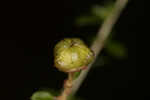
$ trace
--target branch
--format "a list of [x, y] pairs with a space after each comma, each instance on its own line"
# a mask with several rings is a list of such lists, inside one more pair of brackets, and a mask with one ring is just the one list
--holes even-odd
[[[97, 57], [103, 48], [104, 46], [104, 44], [109, 35], [110, 34], [113, 27], [117, 21], [118, 18], [123, 10], [127, 4], [128, 0], [117, 0], [113, 10], [106, 20], [103, 23], [101, 27], [98, 32], [96, 40], [94, 41], [91, 47], [91, 48], [94, 52], [96, 57]], [[78, 78], [79, 79], [77, 79], [72, 83], [74, 84], [72, 88], [71, 94], [74, 95], [80, 87], [86, 77], [92, 66], [92, 65], [94, 62], [92, 63], [88, 66], [86, 70], [82, 71], [82, 72]]]

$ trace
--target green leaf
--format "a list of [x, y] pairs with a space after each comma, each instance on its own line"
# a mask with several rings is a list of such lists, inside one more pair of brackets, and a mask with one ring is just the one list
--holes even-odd
[[123, 59], [123, 58], [127, 57], [128, 53], [127, 55], [127, 48], [122, 44], [120, 42], [114, 41], [110, 40], [112, 41], [109, 41], [105, 47], [107, 52], [108, 53], [112, 56], [113, 56], [119, 59]]
[[49, 88], [39, 88], [38, 92], [39, 91], [45, 91], [53, 95], [53, 96], [57, 96], [62, 92], [60, 90], [56, 90]]
[[113, 8], [114, 3], [113, 5], [113, 3], [110, 3], [104, 6], [95, 5], [92, 9], [92, 14], [93, 14], [98, 17], [102, 20], [106, 19], [107, 17], [107, 15], [108, 17], [111, 12]]
[[77, 18], [75, 22], [75, 24], [79, 26], [83, 26], [92, 25], [99, 24], [100, 22], [99, 18], [95, 16], [82, 16], [78, 18]]
[[112, 11], [114, 6], [114, 2], [106, 2], [108, 3], [104, 4], [104, 6], [96, 5], [91, 8], [91, 13], [90, 14], [81, 16], [76, 19], [75, 24], [79, 26], [84, 26], [101, 24], [102, 21], [108, 17], [106, 16], [110, 16], [109, 15]]
[[38, 91], [36, 92], [31, 96], [31, 100], [54, 100], [54, 98], [51, 93], [50, 93], [46, 91]]

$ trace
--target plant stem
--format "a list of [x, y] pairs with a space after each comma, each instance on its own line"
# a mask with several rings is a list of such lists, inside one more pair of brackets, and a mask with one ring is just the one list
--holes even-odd
[[67, 97], [70, 95], [72, 86], [73, 86], [73, 78], [74, 72], [69, 72], [68, 74], [68, 78], [64, 83], [64, 89], [61, 94], [62, 95], [58, 96], [56, 100], [67, 100]]
[[[127, 4], [128, 0], [117, 0], [115, 4], [114, 8], [110, 15], [105, 19], [101, 27], [98, 32], [97, 36], [95, 37], [97, 37], [93, 43], [91, 47], [91, 48], [94, 52], [96, 57], [95, 58], [98, 56], [102, 49], [106, 40], [111, 32], [111, 31], [113, 27], [117, 21], [117, 20], [121, 13], [123, 9], [124, 9]], [[86, 77], [94, 62], [92, 63], [88, 66], [86, 70], [82, 71], [79, 77], [73, 82], [74, 84], [72, 88], [71, 94], [74, 95], [80, 87], [82, 83]]]

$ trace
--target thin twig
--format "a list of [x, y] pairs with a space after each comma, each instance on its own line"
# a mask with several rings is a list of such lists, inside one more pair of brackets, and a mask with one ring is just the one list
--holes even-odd
[[[117, 20], [120, 15], [122, 11], [125, 7], [127, 4], [128, 0], [117, 0], [112, 12], [111, 13], [106, 19], [103, 23], [101, 27], [98, 32], [96, 40], [94, 41], [91, 47], [91, 48], [94, 52], [96, 57], [97, 57], [99, 53], [100, 53], [103, 48], [105, 42], [111, 32], [111, 31], [113, 27], [117, 21]], [[82, 71], [82, 72], [79, 77], [78, 79], [77, 79], [73, 82], [74, 84], [72, 88], [71, 94], [74, 95], [80, 87], [82, 83], [86, 77], [94, 62], [90, 64], [86, 70]]]

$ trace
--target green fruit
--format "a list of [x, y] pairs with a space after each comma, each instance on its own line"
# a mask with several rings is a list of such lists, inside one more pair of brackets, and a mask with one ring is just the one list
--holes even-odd
[[54, 49], [54, 61], [55, 67], [57, 67], [60, 71], [67, 72], [71, 72], [80, 70], [84, 67], [86, 66], [93, 60], [94, 56], [93, 52], [85, 45], [83, 41], [77, 38], [64, 38], [66, 39], [62, 40], [56, 44], [55, 48]]

